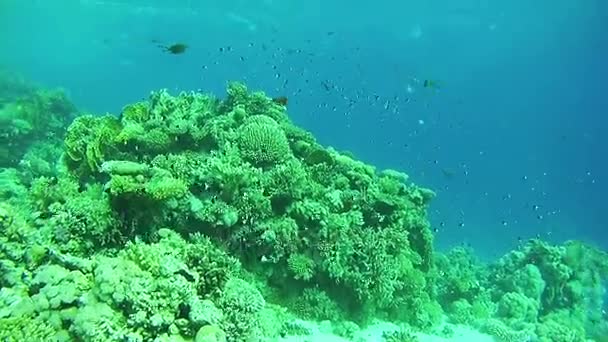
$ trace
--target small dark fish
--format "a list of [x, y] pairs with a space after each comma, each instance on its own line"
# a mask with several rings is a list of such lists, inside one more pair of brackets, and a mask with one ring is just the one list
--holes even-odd
[[441, 171], [444, 177], [448, 179], [453, 179], [455, 175], [455, 174], [456, 173], [451, 170], [446, 168], [442, 168]]
[[163, 51], [173, 54], [182, 54], [188, 49], [188, 45], [183, 43], [178, 43], [168, 46], [158, 46], [163, 49], [165, 50]]
[[423, 86], [426, 88], [435, 89], [439, 89], [440, 87], [440, 86], [439, 82], [435, 80], [431, 80], [425, 79], [423, 82]]
[[330, 91], [331, 89], [331, 87], [328, 81], [323, 81], [321, 82], [323, 86], [326, 91]]
[[287, 106], [288, 102], [288, 98], [284, 96], [280, 96], [272, 99], [273, 102], [283, 106]]

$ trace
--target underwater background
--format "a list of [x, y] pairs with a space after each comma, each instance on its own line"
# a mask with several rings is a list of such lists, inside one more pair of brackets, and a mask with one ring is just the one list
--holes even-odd
[[[352, 151], [360, 158], [375, 165], [405, 170], [417, 181], [440, 192], [431, 209], [431, 219], [439, 228], [437, 246], [446, 247], [465, 242], [473, 245], [483, 256], [495, 257], [524, 239], [539, 235], [552, 241], [576, 238], [608, 246], [605, 222], [608, 165], [605, 161], [608, 98], [604, 97], [607, 77], [607, 4], [601, 1], [516, 1], [500, 4], [484, 1], [380, 1], [369, 3], [330, 1], [285, 2], [271, 1], [114, 1], [66, 1], [52, 6], [44, 1], [3, 1], [1, 16], [2, 63], [41, 83], [65, 88], [78, 106], [96, 113], [118, 111], [124, 104], [143, 98], [154, 89], [219, 91], [228, 80], [245, 80], [252, 89], [262, 89], [274, 96], [288, 96], [292, 120], [314, 133], [322, 143]], [[184, 55], [162, 54], [152, 40], [187, 43], [191, 49]], [[439, 81], [440, 89], [426, 89], [420, 83], [426, 79]]]
[[[546, 248], [525, 244], [532, 238], [556, 245], [572, 239], [591, 245], [601, 254], [608, 246], [606, 218], [608, 186], [606, 152], [608, 145], [608, 98], [605, 93], [608, 70], [608, 3], [601, 1], [512, 1], [501, 3], [486, 1], [319, 1], [294, 2], [273, 0], [175, 1], [68, 0], [59, 2], [3, 0], [0, 4], [0, 67], [48, 89], [62, 88], [80, 113], [118, 115], [126, 105], [146, 100], [151, 93], [165, 88], [173, 95], [192, 90], [221, 96], [231, 81], [243, 82], [250, 91], [263, 91], [271, 98], [284, 98], [291, 122], [312, 133], [321, 145], [333, 147], [377, 168], [405, 172], [413, 183], [436, 193], [427, 210], [435, 251], [448, 253], [453, 247], [471, 246], [477, 258], [491, 263], [518, 247], [534, 251]], [[539, 300], [547, 306], [565, 308], [567, 300], [554, 293]], [[605, 298], [603, 288], [593, 287], [579, 293], [581, 297]], [[492, 334], [499, 341], [530, 341], [529, 335], [509, 338]], [[583, 326], [598, 324], [597, 311]], [[169, 51], [174, 44], [183, 44], [185, 51]], [[508, 274], [504, 265], [496, 274]], [[592, 308], [604, 307], [604, 303], [593, 303]], [[598, 266], [598, 274], [608, 270]]]

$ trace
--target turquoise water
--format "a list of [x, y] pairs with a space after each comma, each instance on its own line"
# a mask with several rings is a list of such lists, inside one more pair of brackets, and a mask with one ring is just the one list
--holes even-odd
[[[178, 286], [148, 263], [176, 263], [184, 266], [173, 271], [196, 274], [196, 285], [205, 274], [185, 251], [203, 248], [188, 237], [194, 232], [210, 238], [217, 248], [243, 264], [238, 276], [257, 287], [265, 302], [283, 306], [302, 318], [355, 322], [362, 327], [373, 317], [406, 323], [415, 331], [440, 331], [437, 316], [491, 333], [506, 328], [540, 340], [577, 341], [576, 336], [604, 339], [603, 284], [607, 270], [603, 252], [608, 246], [605, 221], [608, 166], [605, 161], [608, 101], [604, 93], [608, 70], [608, 5], [599, 1], [514, 1], [502, 4], [479, 1], [378, 1], [368, 5], [350, 2], [208, 1], [78, 1], [50, 2], [4, 0], [0, 6], [0, 65], [4, 70], [0, 89], [2, 214], [3, 264], [1, 331], [18, 317], [44, 323], [64, 339], [85, 340], [177, 338], [191, 339], [202, 326], [220, 327], [233, 341], [246, 338], [229, 327], [235, 320], [228, 299], [208, 291], [225, 289], [222, 281], [196, 291]], [[166, 286], [177, 286], [190, 301], [197, 296], [210, 300], [227, 318], [210, 322], [186, 315], [193, 305], [170, 306], [179, 299], [162, 297], [163, 305], [140, 311], [130, 308], [142, 304], [137, 294], [125, 304], [100, 292], [95, 272], [104, 272], [102, 257], [128, 280], [123, 260], [137, 263], [146, 293], [170, 293]], [[247, 160], [242, 141], [235, 137], [255, 114], [267, 114], [282, 127], [255, 139], [284, 134], [290, 145], [281, 152], [309, 166], [305, 169], [280, 169], [305, 183], [317, 178], [315, 190], [302, 190], [282, 179], [277, 165], [294, 165], [267, 155], [263, 166]], [[354, 273], [347, 277], [316, 250], [327, 244], [335, 247], [347, 238], [320, 230], [337, 212], [364, 227], [393, 227], [413, 205], [418, 212], [398, 235], [356, 235], [360, 242], [347, 248], [371, 259], [343, 261]], [[225, 102], [217, 108], [212, 100], [178, 98], [181, 115], [167, 120], [170, 97], [151, 98], [148, 110], [164, 118], [144, 125], [123, 112], [124, 106], [149, 99], [150, 92], [164, 89], [174, 97], [183, 91], [203, 91]], [[30, 280], [52, 276], [79, 284], [73, 298], [55, 307], [17, 310], [12, 304], [35, 296], [45, 284], [54, 292], [60, 281]], [[279, 229], [257, 227], [288, 218], [294, 220], [296, 240], [287, 239], [280, 253], [258, 241]], [[287, 97], [286, 109], [267, 99], [263, 106], [246, 96], [240, 101], [227, 101], [226, 88], [229, 81], [243, 82], [250, 92], [263, 91], [270, 98]], [[117, 333], [85, 334], [87, 311], [105, 310]], [[272, 220], [257, 203], [245, 205], [242, 198], [258, 180], [271, 204]], [[407, 173], [406, 194], [384, 184], [383, 168]], [[101, 136], [116, 136], [121, 144], [107, 142], [93, 133], [106, 128], [99, 117], [107, 112], [123, 120]], [[243, 164], [248, 171], [232, 196], [225, 195], [224, 180]], [[344, 184], [323, 182], [341, 174], [353, 178], [353, 171], [367, 180], [350, 179], [353, 205], [346, 205]], [[213, 153], [229, 154], [236, 147], [240, 155], [211, 168]], [[217, 120], [216, 139], [192, 127]], [[377, 172], [367, 175], [367, 167], [341, 164], [347, 155], [374, 167]], [[574, 331], [562, 340], [545, 331], [567, 325]], [[169, 153], [189, 160], [189, 151], [199, 154], [179, 170]], [[198, 119], [191, 101], [203, 103], [209, 114]], [[301, 143], [333, 148], [315, 150], [313, 163]], [[292, 132], [296, 126], [313, 134], [315, 144]], [[342, 166], [319, 177], [319, 169], [331, 161]], [[310, 313], [321, 299], [332, 314]], [[395, 280], [386, 288], [368, 283], [374, 278]], [[76, 267], [62, 259], [69, 256], [94, 266]], [[429, 188], [437, 194], [431, 201], [415, 202]], [[192, 206], [214, 212], [192, 219]], [[183, 53], [170, 53], [167, 48], [178, 43], [186, 45]], [[425, 318], [401, 314], [405, 309], [425, 312]], [[136, 171], [111, 168], [128, 160]], [[143, 262], [138, 253], [157, 255], [156, 260]], [[265, 318], [284, 327], [287, 318]], [[282, 190], [295, 200], [282, 204]], [[297, 260], [303, 274], [290, 274]], [[446, 264], [442, 252], [459, 261]], [[405, 300], [395, 308], [382, 302]], [[87, 120], [71, 121], [86, 114], [95, 116]], [[393, 275], [379, 264], [400, 270]], [[66, 96], [47, 93], [62, 88]], [[90, 215], [109, 219], [93, 223]], [[134, 191], [131, 177], [141, 184]], [[154, 317], [158, 310], [171, 317]], [[162, 229], [179, 232], [180, 239]], [[229, 113], [232, 121], [218, 120]], [[405, 253], [411, 247], [418, 257]]]

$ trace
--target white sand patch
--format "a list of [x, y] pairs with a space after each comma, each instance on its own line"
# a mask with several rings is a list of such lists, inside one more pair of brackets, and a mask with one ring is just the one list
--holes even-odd
[[[397, 325], [386, 322], [380, 322], [361, 330], [352, 341], [332, 334], [330, 334], [331, 327], [326, 323], [301, 322], [301, 325], [306, 326], [313, 334], [305, 336], [292, 336], [280, 339], [281, 342], [368, 342], [385, 342], [381, 335], [386, 331], [393, 331], [398, 329]], [[420, 338], [420, 342], [496, 342], [491, 336], [484, 334], [465, 326], [453, 326], [454, 333], [452, 337], [448, 338], [426, 334], [419, 333], [415, 334]]]

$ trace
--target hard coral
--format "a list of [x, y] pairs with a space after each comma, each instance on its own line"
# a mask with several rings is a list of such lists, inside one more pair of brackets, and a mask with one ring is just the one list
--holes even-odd
[[[407, 177], [393, 171], [379, 174], [374, 167], [318, 143], [311, 134], [293, 125], [287, 117], [284, 106], [279, 106], [261, 92], [250, 93], [243, 84], [230, 84], [225, 101], [195, 93], [183, 93], [173, 97], [165, 91], [152, 93], [148, 102], [125, 107], [121, 119], [81, 118], [74, 123], [66, 140], [72, 173], [81, 176], [86, 170], [95, 182], [105, 182], [112, 209], [119, 214], [126, 238], [138, 234], [146, 241], [159, 229], [169, 226], [178, 227], [179, 232], [204, 234], [221, 244], [260, 276], [286, 290], [292, 287], [302, 288], [318, 282], [323, 290], [341, 305], [351, 308], [353, 319], [362, 317], [357, 308], [369, 315], [376, 310], [391, 314], [404, 311], [425, 313], [407, 316], [413, 323], [427, 326], [436, 320], [437, 306], [431, 290], [434, 278], [427, 275], [433, 270], [432, 236], [425, 209], [432, 192], [407, 183]], [[231, 277], [223, 266], [214, 274], [192, 254], [188, 256], [195, 269], [201, 268], [201, 283], [196, 286], [200, 295], [208, 296]], [[99, 134], [96, 125], [114, 127], [109, 134]]]
[[67, 157], [67, 163], [71, 170], [79, 176], [85, 176], [99, 171], [99, 168], [105, 160], [112, 159], [112, 152], [116, 149], [115, 142], [115, 138], [119, 133], [121, 129], [121, 124], [115, 117], [111, 116], [96, 117], [91, 115], [86, 115], [77, 118], [68, 129], [65, 140], [65, 144]]
[[[30, 147], [36, 144], [53, 144], [63, 137], [65, 129], [76, 113], [76, 109], [63, 92], [59, 90], [52, 91], [33, 88], [21, 92], [17, 89], [6, 89], [6, 99], [0, 94], [0, 167], [16, 166]], [[0, 87], [2, 87], [2, 75], [0, 75]]]
[[252, 285], [242, 279], [234, 278], [230, 278], [225, 285], [220, 300], [220, 307], [225, 311], [225, 319], [219, 324], [226, 333], [228, 342], [234, 342], [260, 338], [260, 329], [257, 317], [266, 304], [266, 303], [260, 292]]
[[251, 117], [239, 130], [239, 145], [242, 157], [256, 166], [272, 166], [281, 162], [288, 158], [291, 154], [290, 148], [285, 134], [277, 123], [273, 119], [260, 115]]

